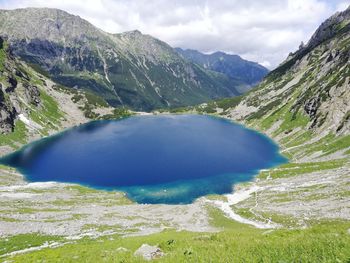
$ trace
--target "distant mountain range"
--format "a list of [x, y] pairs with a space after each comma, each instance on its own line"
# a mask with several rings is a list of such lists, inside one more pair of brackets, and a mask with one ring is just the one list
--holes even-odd
[[226, 75], [233, 80], [238, 81], [245, 83], [249, 87], [258, 83], [268, 74], [269, 70], [260, 64], [242, 59], [240, 56], [227, 54], [223, 52], [217, 52], [210, 54], [204, 54], [196, 50], [176, 48], [175, 50], [181, 55], [185, 58], [199, 65], [204, 68], [221, 73]]
[[[11, 47], [12, 52], [41, 72], [45, 74], [55, 81], [68, 87], [91, 91], [102, 97], [112, 106], [124, 106], [137, 110], [151, 110], [157, 108], [176, 107], [200, 103], [219, 98], [239, 95], [247, 86], [257, 82], [266, 74], [267, 70], [258, 64], [245, 61], [228, 55], [212, 56], [209, 63], [199, 63], [187, 56], [181, 55], [166, 43], [138, 31], [134, 31], [118, 34], [109, 34], [97, 28], [85, 20], [61, 10], [45, 8], [27, 8], [12, 10], [0, 10], [0, 35], [5, 36]], [[221, 63], [220, 57], [224, 57], [225, 63]], [[240, 64], [235, 65], [235, 61]]]

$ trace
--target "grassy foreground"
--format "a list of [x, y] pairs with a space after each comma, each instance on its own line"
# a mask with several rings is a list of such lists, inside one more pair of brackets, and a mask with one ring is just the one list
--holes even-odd
[[[132, 254], [143, 244], [157, 245], [167, 254], [156, 262], [350, 262], [350, 223], [338, 222], [330, 222], [320, 223], [310, 228], [302, 230], [292, 230], [284, 229], [271, 231], [258, 229], [229, 220], [216, 210], [211, 210], [211, 216], [213, 220], [213, 225], [223, 227], [223, 231], [216, 233], [200, 233], [165, 231], [161, 233], [147, 236], [122, 238], [117, 236], [104, 237], [99, 239], [83, 239], [74, 243], [51, 249], [45, 249], [27, 254], [22, 254], [6, 259], [10, 262], [143, 262], [142, 258], [137, 258]], [[6, 246], [6, 242], [1, 244]]]

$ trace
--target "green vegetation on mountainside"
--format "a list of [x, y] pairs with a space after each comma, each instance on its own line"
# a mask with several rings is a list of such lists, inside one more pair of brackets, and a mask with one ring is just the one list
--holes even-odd
[[[213, 99], [238, 95], [240, 87], [247, 85], [239, 79], [232, 79], [221, 73], [207, 70], [187, 60], [181, 56], [169, 45], [148, 35], [144, 35], [138, 31], [134, 31], [117, 34], [110, 34], [102, 31], [80, 17], [69, 14], [61, 10], [46, 8], [25, 8], [13, 10], [0, 10], [0, 33], [7, 36], [14, 53], [30, 64], [43, 74], [56, 82], [73, 89], [77, 88], [81, 90], [92, 92], [100, 96], [111, 105], [117, 107], [125, 106], [132, 109], [145, 111], [165, 107], [175, 107], [198, 104]], [[62, 26], [57, 28], [57, 22]]]
[[26, 141], [26, 135], [27, 129], [25, 125], [22, 121], [18, 120], [16, 122], [15, 128], [13, 132], [8, 134], [0, 134], [0, 145], [3, 146], [10, 146], [14, 148], [15, 150], [18, 146], [18, 143], [20, 143], [24, 144]]
[[83, 113], [86, 119], [79, 117], [81, 122], [85, 122], [90, 119], [92, 120], [103, 119], [117, 119], [126, 117], [132, 114], [128, 109], [123, 107], [117, 108], [110, 107], [106, 101], [101, 97], [91, 92], [85, 92], [80, 90], [67, 88], [61, 85], [53, 84], [51, 80], [43, 75], [49, 75], [39, 67], [34, 65], [34, 68], [20, 61], [9, 52], [7, 42], [0, 38], [0, 107], [2, 111], [0, 118], [0, 146], [4, 146], [10, 148], [4, 152], [17, 149], [34, 137], [36, 138], [46, 136], [56, 131], [61, 131], [64, 127], [63, 122], [73, 117], [63, 111], [62, 104], [66, 104], [65, 100], [71, 100], [77, 109], [69, 114], [78, 115]]

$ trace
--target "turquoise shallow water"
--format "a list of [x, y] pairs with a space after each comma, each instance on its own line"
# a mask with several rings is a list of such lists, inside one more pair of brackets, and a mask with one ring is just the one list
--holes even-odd
[[77, 183], [100, 189], [125, 191], [131, 199], [140, 203], [166, 203], [170, 204], [189, 203], [198, 197], [210, 194], [220, 194], [232, 192], [232, 184], [251, 180], [258, 170], [268, 168], [287, 161], [278, 152], [278, 147], [269, 139], [263, 135], [223, 119], [201, 115], [162, 115], [160, 116], [137, 116], [121, 120], [93, 122], [35, 142], [12, 154], [0, 159], [0, 163], [12, 166], [18, 169], [25, 175], [27, 180], [35, 182], [52, 181]]

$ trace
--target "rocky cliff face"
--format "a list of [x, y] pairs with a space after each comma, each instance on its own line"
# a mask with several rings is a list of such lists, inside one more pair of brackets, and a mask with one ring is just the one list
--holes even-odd
[[223, 74], [208, 71], [182, 58], [167, 44], [137, 31], [128, 32], [114, 35], [103, 32], [84, 20], [60, 10], [43, 8], [26, 8], [28, 9], [6, 10], [0, 11], [0, 34], [7, 36], [14, 53], [26, 61], [38, 65], [47, 72], [56, 81], [66, 86], [89, 90], [101, 96], [114, 106], [127, 106], [135, 109], [146, 110], [162, 107], [180, 106], [199, 103], [210, 99], [238, 95], [237, 89], [242, 83], [236, 80], [232, 80]]
[[1, 133], [8, 133], [14, 131], [15, 124], [15, 120], [19, 114], [23, 112], [23, 104], [30, 104], [34, 107], [40, 107], [41, 105], [40, 93], [38, 88], [32, 83], [30, 78], [26, 72], [20, 71], [21, 65], [17, 62], [9, 51], [6, 43], [3, 38], [0, 38], [0, 79], [0, 129]]
[[320, 26], [312, 36], [308, 43], [305, 45], [301, 45], [299, 49], [296, 53], [296, 55], [302, 54], [309, 51], [328, 40], [332, 39], [336, 36], [349, 31], [350, 27], [349, 23], [350, 21], [350, 7], [348, 9], [342, 12], [338, 12], [322, 23]]
[[223, 52], [216, 52], [212, 54], [204, 54], [195, 50], [184, 50], [180, 48], [176, 48], [176, 51], [184, 57], [197, 64], [207, 69], [222, 73], [234, 80], [242, 82], [248, 86], [256, 85], [259, 82], [268, 74], [269, 70], [261, 65], [260, 64], [242, 59], [239, 55], [230, 55]]

